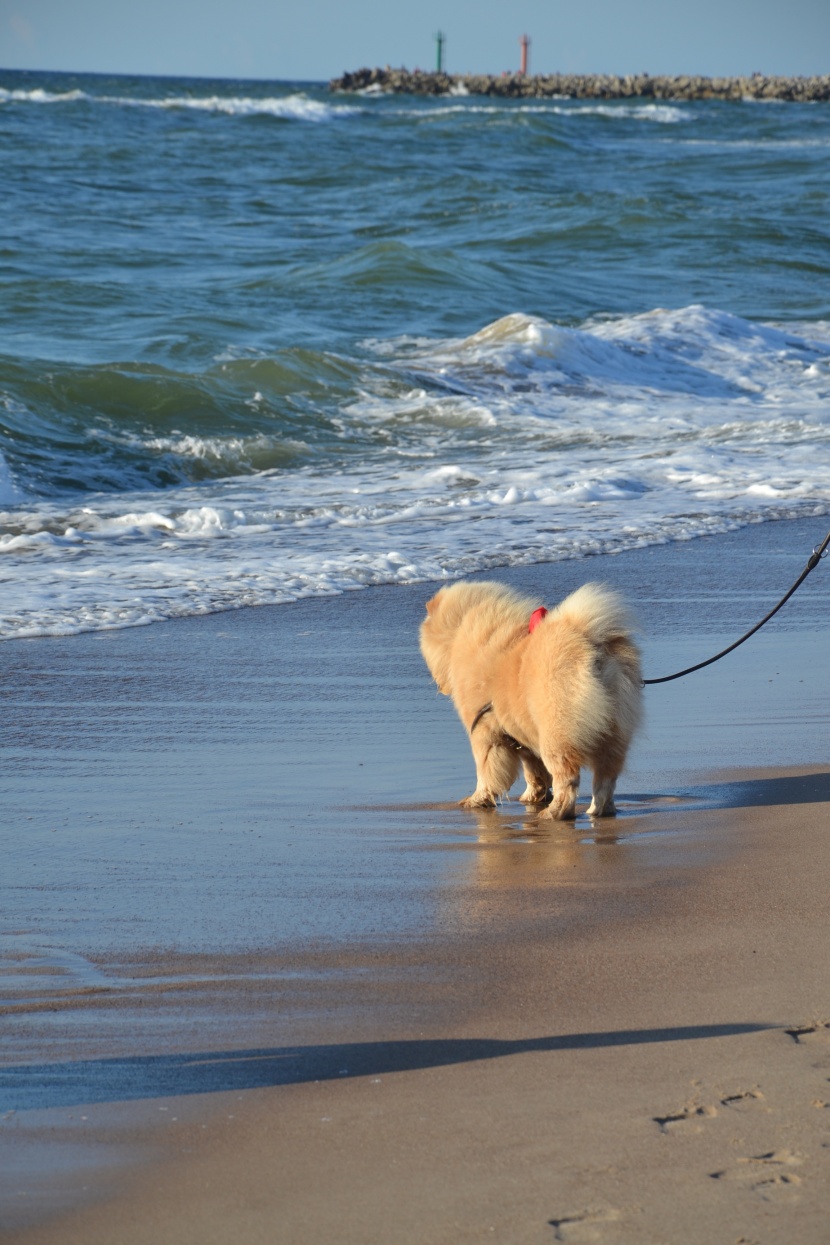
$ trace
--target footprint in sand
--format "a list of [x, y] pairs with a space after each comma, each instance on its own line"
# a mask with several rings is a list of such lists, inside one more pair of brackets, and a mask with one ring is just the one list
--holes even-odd
[[830, 1021], [824, 1020], [819, 1020], [814, 1022], [790, 1027], [784, 1031], [796, 1045], [806, 1048], [811, 1058], [812, 1067], [818, 1069], [830, 1068]]
[[751, 1090], [734, 1092], [720, 1098], [720, 1105], [731, 1110], [746, 1111], [761, 1108], [768, 1110], [765, 1106], [765, 1095], [756, 1087]]
[[799, 1025], [788, 1028], [783, 1031], [798, 1045], [830, 1044], [830, 1021], [820, 1020], [809, 1024]]
[[662, 1117], [653, 1117], [654, 1121], [659, 1127], [662, 1132], [670, 1134], [677, 1132], [690, 1133], [697, 1133], [701, 1131], [702, 1122], [715, 1117], [718, 1113], [714, 1106], [706, 1106], [693, 1103], [685, 1106], [674, 1112]]
[[[698, 1133], [702, 1131], [702, 1125], [705, 1121], [716, 1117], [719, 1113], [718, 1107], [691, 1102], [676, 1111], [661, 1117], [652, 1117], [663, 1133]], [[731, 1093], [725, 1094], [718, 1099], [718, 1106], [729, 1111], [745, 1111], [759, 1109], [767, 1110], [765, 1096], [758, 1087], [748, 1090], [737, 1090]]]
[[547, 1224], [554, 1229], [554, 1240], [571, 1243], [577, 1245], [581, 1242], [604, 1242], [609, 1240], [606, 1229], [609, 1225], [622, 1219], [620, 1212], [611, 1208], [582, 1211], [549, 1220]]
[[765, 1200], [773, 1200], [785, 1196], [797, 1196], [802, 1180], [792, 1169], [803, 1164], [804, 1157], [790, 1150], [779, 1150], [739, 1159], [739, 1167], [710, 1172], [711, 1179], [741, 1182]]

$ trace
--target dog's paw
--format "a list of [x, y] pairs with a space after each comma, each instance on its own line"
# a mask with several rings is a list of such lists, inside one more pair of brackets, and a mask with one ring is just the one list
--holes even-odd
[[466, 809], [491, 809], [496, 807], [496, 802], [495, 798], [485, 793], [473, 793], [472, 795], [463, 800], [459, 801], [459, 806]]
[[609, 817], [615, 817], [617, 814], [617, 810], [613, 800], [599, 803], [593, 799], [586, 812], [587, 816], [592, 818]]
[[552, 820], [565, 821], [575, 820], [576, 815], [576, 810], [575, 803], [571, 802], [565, 803], [558, 801], [555, 797], [552, 801], [539, 815], [543, 818]]
[[550, 792], [549, 788], [532, 788], [528, 787], [519, 798], [519, 802], [529, 805], [542, 805], [546, 804], [549, 798]]

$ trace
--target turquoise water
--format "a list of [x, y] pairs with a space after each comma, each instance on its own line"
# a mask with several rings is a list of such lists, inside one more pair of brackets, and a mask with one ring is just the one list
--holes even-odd
[[323, 85], [35, 74], [0, 71], [0, 143], [5, 197], [0, 266], [0, 636], [70, 633], [334, 592], [370, 584], [451, 576], [495, 564], [574, 556], [682, 538], [751, 521], [830, 510], [827, 397], [830, 390], [830, 105], [536, 101], [332, 95]]

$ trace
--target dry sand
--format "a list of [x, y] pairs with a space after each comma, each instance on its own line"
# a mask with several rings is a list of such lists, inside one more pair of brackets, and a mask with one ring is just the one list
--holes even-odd
[[[610, 1245], [823, 1244], [830, 1238], [830, 765], [826, 764], [827, 703], [825, 583], [811, 587], [798, 618], [734, 657], [728, 673], [694, 676], [650, 704], [650, 724], [624, 788], [618, 821], [551, 828], [512, 806], [476, 816], [415, 800], [465, 794], [470, 762], [442, 731], [444, 703], [417, 699], [404, 656], [423, 591], [383, 593], [308, 605], [308, 617], [336, 619], [338, 642], [358, 663], [364, 650], [379, 654], [378, 680], [390, 689], [380, 713], [386, 744], [371, 740], [376, 776], [359, 776], [340, 806], [328, 791], [309, 828], [321, 834], [320, 885], [338, 913], [369, 893], [377, 910], [336, 938], [320, 916], [305, 942], [286, 916], [290, 937], [253, 946], [159, 943], [152, 955], [100, 917], [117, 949], [90, 953], [91, 930], [78, 918], [100, 986], [27, 996], [7, 1017], [5, 1091], [12, 1106], [0, 1128], [0, 1200], [8, 1241], [68, 1245], [198, 1242], [394, 1243], [596, 1241]], [[736, 575], [729, 593], [717, 582], [682, 634], [668, 604], [706, 578], [706, 542], [657, 554], [664, 593], [649, 594], [651, 674], [697, 645], [701, 656], [742, 611], [748, 624], [763, 611]], [[746, 580], [761, 599], [770, 592], [759, 567], [784, 589], [802, 566], [781, 575], [775, 548], [805, 534], [794, 524], [709, 542], [722, 566], [733, 548], [756, 560]], [[325, 890], [326, 825], [372, 841], [372, 859], [338, 857], [346, 894]], [[645, 553], [590, 566], [591, 577], [645, 583], [650, 564]], [[357, 727], [347, 714], [325, 759], [343, 785], [341, 760]], [[219, 624], [208, 618], [176, 633], [216, 649]], [[394, 747], [420, 742], [418, 773], [404, 776]], [[231, 905], [237, 856], [228, 852], [224, 866]], [[392, 601], [392, 622], [382, 623], [379, 599]], [[523, 571], [526, 584], [557, 568]]]

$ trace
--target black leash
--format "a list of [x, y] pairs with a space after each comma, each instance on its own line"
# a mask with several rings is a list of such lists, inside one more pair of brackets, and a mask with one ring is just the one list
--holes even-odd
[[804, 570], [786, 594], [765, 617], [735, 642], [711, 658], [673, 674], [659, 678], [642, 680], [642, 686], [663, 683], [677, 679], [703, 668], [719, 660], [741, 645], [761, 628], [776, 614], [795, 592], [808, 575], [825, 555], [830, 544], [830, 531], [822, 543], [814, 548]]

